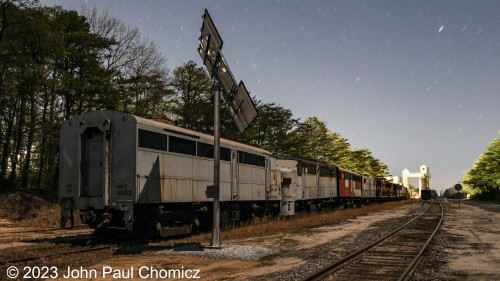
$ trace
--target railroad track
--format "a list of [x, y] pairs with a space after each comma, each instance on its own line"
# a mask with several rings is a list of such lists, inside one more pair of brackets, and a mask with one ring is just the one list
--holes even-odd
[[59, 228], [54, 229], [27, 230], [13, 231], [0, 232], [0, 248], [4, 248], [2, 246], [9, 243], [18, 242], [34, 242], [51, 241], [57, 243], [61, 242], [65, 242], [81, 240], [88, 240], [91, 234], [90, 229], [78, 229], [67, 231], [69, 230], [62, 230]]
[[432, 203], [418, 216], [406, 224], [372, 244], [337, 261], [322, 269], [315, 272], [304, 279], [308, 281], [317, 280], [407, 280], [419, 262], [424, 251], [437, 232], [442, 222], [444, 215], [443, 208], [440, 201]]
[[[101, 251], [113, 248], [115, 246], [105, 245], [107, 246], [88, 247], [77, 249], [73, 249], [66, 251], [54, 251], [54, 248], [47, 248], [49, 247], [44, 248], [34, 249], [43, 252], [41, 254], [37, 254], [27, 257], [12, 259], [4, 261], [0, 261], [0, 267], [9, 264], [13, 264], [24, 263], [32, 261], [35, 261], [43, 259], [59, 257], [69, 255], [84, 253], [88, 252]], [[49, 249], [53, 250], [49, 253], [42, 250], [47, 250]]]
[[44, 229], [36, 229], [22, 230], [4, 231], [1, 232], [1, 235], [12, 234], [32, 233], [37, 233], [41, 232], [54, 231], [61, 230], [61, 228], [46, 228]]

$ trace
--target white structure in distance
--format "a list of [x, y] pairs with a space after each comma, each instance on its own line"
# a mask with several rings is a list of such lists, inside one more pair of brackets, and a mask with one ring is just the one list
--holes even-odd
[[429, 181], [431, 177], [430, 171], [428, 166], [424, 165], [422, 165], [419, 172], [410, 172], [407, 168], [402, 171], [403, 184], [406, 188], [410, 189], [410, 178], [419, 178], [419, 190], [418, 194], [416, 198], [421, 198], [422, 189], [423, 190], [429, 190]]

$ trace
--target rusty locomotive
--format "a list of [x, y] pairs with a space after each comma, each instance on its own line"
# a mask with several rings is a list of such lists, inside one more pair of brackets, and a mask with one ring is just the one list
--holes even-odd
[[[61, 226], [74, 225], [73, 210], [79, 210], [81, 222], [95, 228], [119, 228], [149, 235], [167, 237], [190, 233], [197, 229], [210, 228], [212, 199], [207, 193], [207, 186], [213, 185], [213, 136], [116, 111], [104, 110], [75, 116], [63, 123], [61, 130], [60, 158], [59, 199], [61, 207]], [[378, 200], [402, 199], [407, 197], [406, 188], [381, 179], [376, 179], [355, 173], [334, 165], [305, 159], [276, 157], [266, 150], [227, 140], [222, 139], [220, 154], [220, 184], [221, 222], [227, 224], [247, 221], [256, 216], [292, 216], [297, 212], [374, 202]]]

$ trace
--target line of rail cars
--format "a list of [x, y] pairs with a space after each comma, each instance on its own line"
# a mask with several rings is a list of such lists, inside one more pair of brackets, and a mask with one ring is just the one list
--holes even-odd
[[[213, 185], [213, 136], [119, 112], [106, 110], [76, 116], [64, 122], [61, 128], [59, 198], [61, 206], [61, 226], [65, 227], [69, 219], [73, 226], [73, 210], [78, 209], [82, 222], [93, 227], [121, 228], [165, 237], [190, 233], [195, 228], [211, 227], [212, 199], [207, 194], [207, 186]], [[222, 223], [236, 223], [249, 220], [255, 216], [292, 216], [297, 211], [309, 211], [340, 206], [374, 202], [378, 198], [406, 198], [406, 193], [386, 181], [370, 178], [329, 164], [297, 158], [285, 158], [275, 157], [266, 150], [223, 139], [221, 143], [220, 185], [221, 219]]]

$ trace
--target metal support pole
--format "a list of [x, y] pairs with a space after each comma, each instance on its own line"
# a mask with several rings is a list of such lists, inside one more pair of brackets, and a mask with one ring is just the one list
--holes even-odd
[[214, 184], [215, 194], [213, 202], [213, 228], [210, 247], [222, 247], [222, 242], [220, 234], [220, 120], [219, 115], [220, 87], [221, 86], [217, 85], [214, 94]]

